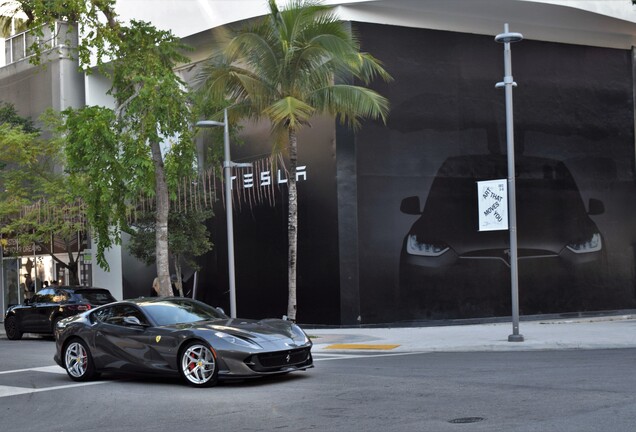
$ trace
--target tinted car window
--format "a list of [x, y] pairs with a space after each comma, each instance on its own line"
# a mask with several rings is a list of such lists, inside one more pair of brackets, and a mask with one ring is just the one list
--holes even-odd
[[70, 297], [70, 295], [67, 291], [61, 290], [56, 290], [53, 296], [52, 300], [56, 303], [60, 303], [68, 301]]
[[116, 301], [114, 297], [110, 293], [108, 290], [76, 290], [73, 295], [73, 302], [88, 303], [95, 305], [101, 305], [110, 303]]
[[139, 309], [131, 305], [123, 305], [115, 305], [111, 307], [103, 308], [92, 314], [92, 320], [116, 325], [123, 325], [124, 318], [132, 316], [138, 318], [141, 324], [147, 324], [147, 319]]
[[206, 320], [225, 319], [227, 317], [214, 308], [203, 303], [185, 300], [178, 300], [174, 301], [162, 301], [147, 303], [141, 305], [145, 313], [149, 315], [158, 325], [170, 325], [180, 323], [188, 323]]
[[55, 292], [53, 289], [43, 289], [39, 291], [33, 296], [32, 303], [48, 303], [53, 302], [53, 299]]
[[111, 307], [107, 307], [97, 310], [92, 313], [90, 318], [92, 322], [103, 322], [107, 320], [112, 314], [113, 312], [113, 308]]

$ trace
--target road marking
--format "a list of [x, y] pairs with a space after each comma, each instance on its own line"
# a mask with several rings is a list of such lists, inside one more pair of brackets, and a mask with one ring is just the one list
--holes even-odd
[[59, 386], [40, 388], [27, 388], [8, 386], [0, 386], [0, 398], [5, 397], [24, 394], [37, 393], [46, 391], [57, 390], [61, 390], [70, 388], [101, 384], [105, 382], [94, 381], [93, 382], [89, 382], [73, 384]]
[[326, 347], [324, 349], [345, 350], [391, 350], [401, 346], [396, 344], [360, 344], [350, 343], [348, 344], [333, 344]]
[[[4, 386], [0, 385], [0, 398], [19, 395], [57, 390], [62, 390], [93, 385], [104, 384], [113, 381], [90, 381], [88, 382], [76, 383], [64, 385], [40, 388], [30, 388], [11, 386]], [[372, 353], [368, 354], [358, 353], [353, 353], [349, 354], [345, 353], [317, 352], [312, 354], [315, 361], [338, 360], [400, 356], [412, 355], [426, 353], [424, 352], [381, 353]], [[7, 374], [25, 372], [41, 372], [59, 374], [66, 374], [66, 371], [57, 365], [47, 366], [21, 369], [5, 371], [0, 371], [0, 374]]]
[[[75, 383], [64, 385], [39, 388], [31, 388], [11, 386], [4, 386], [0, 385], [0, 398], [18, 395], [43, 392], [47, 391], [69, 389], [69, 388], [80, 387], [105, 383], [109, 381], [90, 381], [92, 382]], [[56, 364], [51, 366], [46, 366], [4, 371], [0, 371], [0, 374], [8, 374], [26, 372], [41, 372], [66, 375], [66, 371]]]
[[17, 373], [21, 372], [34, 371], [54, 373], [60, 373], [64, 374], [67, 372], [59, 366], [53, 365], [54, 366], [49, 366], [29, 368], [13, 370], [5, 371], [0, 371], [0, 374], [6, 374]]
[[344, 354], [326, 353], [323, 352], [319, 353], [311, 353], [315, 361], [340, 360], [366, 358], [391, 357], [398, 356], [402, 356], [424, 354], [428, 354], [428, 352], [411, 352], [389, 353], [374, 353], [366, 354], [358, 353]]

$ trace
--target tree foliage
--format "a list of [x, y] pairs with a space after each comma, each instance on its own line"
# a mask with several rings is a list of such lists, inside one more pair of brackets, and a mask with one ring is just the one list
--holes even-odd
[[[12, 105], [4, 103], [0, 107], [0, 192], [0, 219], [2, 223], [0, 233], [16, 240], [21, 245], [35, 246], [50, 253], [54, 260], [63, 267], [68, 268], [72, 285], [79, 283], [77, 263], [81, 242], [78, 238], [86, 232], [85, 208], [68, 177], [57, 168], [64, 163], [64, 153], [59, 141], [42, 139], [38, 130], [30, 119], [19, 116]], [[50, 245], [53, 238], [64, 243], [68, 256], [68, 262], [58, 259]], [[73, 256], [73, 246], [78, 246]]]
[[[163, 295], [170, 294], [168, 238], [169, 190], [170, 176], [176, 176], [192, 169], [195, 153], [190, 128], [192, 123], [186, 86], [174, 72], [175, 65], [189, 61], [183, 54], [186, 48], [177, 37], [142, 21], [122, 22], [115, 13], [114, 0], [79, 0], [61, 1], [39, 0], [17, 0], [28, 19], [26, 24], [30, 30], [42, 35], [45, 27], [53, 29], [56, 21], [63, 20], [75, 25], [82, 37], [75, 53], [82, 68], [88, 73], [92, 72], [91, 65], [95, 64], [100, 72], [111, 79], [112, 85], [109, 94], [115, 99], [115, 108], [89, 107], [64, 112], [65, 117], [58, 132], [67, 142], [67, 167], [88, 207], [88, 218], [97, 247], [96, 259], [106, 269], [105, 250], [120, 241], [120, 231], [126, 229], [126, 204], [133, 197], [142, 194], [153, 195], [156, 201], [155, 220], [157, 271]], [[46, 45], [37, 44], [29, 48], [35, 54], [31, 60], [37, 64], [42, 58]]]
[[[290, 0], [284, 9], [280, 10], [274, 0], [269, 0], [269, 14], [257, 22], [242, 29], [229, 41], [224, 50], [210, 59], [200, 74], [199, 85], [202, 93], [213, 100], [231, 100], [230, 112], [237, 116], [268, 119], [271, 123], [276, 144], [285, 143], [290, 162], [290, 172], [294, 173], [297, 165], [297, 132], [302, 128], [309, 126], [311, 117], [317, 114], [331, 114], [342, 123], [357, 128], [365, 117], [385, 121], [389, 108], [388, 100], [365, 86], [377, 77], [389, 81], [391, 77], [374, 57], [361, 51], [357, 40], [348, 27], [335, 16], [332, 8], [312, 0]], [[291, 175], [288, 182], [288, 272], [289, 294], [287, 314], [290, 319], [296, 320], [296, 300], [297, 198], [295, 175]], [[355, 79], [363, 85], [347, 84]]]
[[[212, 211], [208, 210], [185, 212], [171, 210], [169, 216], [169, 236], [168, 241], [175, 274], [177, 278], [177, 286], [182, 287], [182, 266], [185, 265], [196, 271], [200, 268], [195, 258], [207, 253], [213, 246], [205, 223], [212, 215]], [[155, 227], [153, 214], [148, 213], [139, 214], [133, 225], [133, 235], [129, 244], [131, 254], [149, 265], [154, 264], [156, 260], [155, 249]], [[184, 294], [181, 290], [180, 295]]]

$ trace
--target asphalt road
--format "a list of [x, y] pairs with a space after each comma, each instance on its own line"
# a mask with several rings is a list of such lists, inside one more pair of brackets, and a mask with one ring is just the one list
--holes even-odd
[[315, 369], [271, 379], [223, 384], [211, 389], [191, 389], [177, 380], [107, 377], [88, 385], [74, 384], [52, 360], [53, 341], [37, 338], [18, 341], [0, 340], [0, 431], [27, 431], [48, 432], [71, 431], [306, 431], [507, 431], [593, 431], [632, 432], [636, 423], [636, 349], [466, 353], [326, 353], [316, 354]]

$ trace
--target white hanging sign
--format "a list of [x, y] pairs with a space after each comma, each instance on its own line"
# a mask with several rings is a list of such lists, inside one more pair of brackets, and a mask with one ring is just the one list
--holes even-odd
[[498, 180], [481, 181], [477, 182], [478, 194], [479, 227], [479, 231], [508, 230], [508, 206], [507, 179], [496, 179]]

